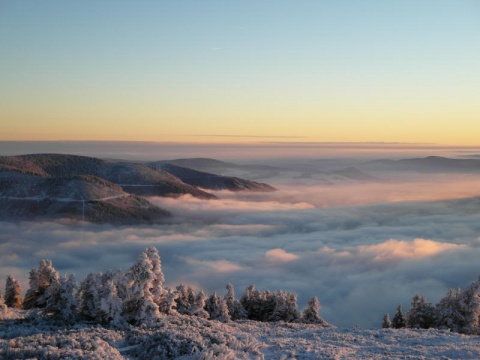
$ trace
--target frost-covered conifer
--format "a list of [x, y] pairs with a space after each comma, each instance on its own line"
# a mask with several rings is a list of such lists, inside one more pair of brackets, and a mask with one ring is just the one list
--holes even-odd
[[190, 315], [192, 314], [192, 310], [195, 305], [195, 300], [196, 296], [195, 292], [191, 286], [187, 286], [183, 284], [179, 284], [176, 288], [178, 295], [175, 300], [176, 304], [177, 311], [179, 314]]
[[154, 302], [154, 295], [152, 292], [154, 280], [156, 279], [156, 275], [153, 270], [153, 266], [152, 262], [148, 256], [146, 250], [140, 254], [139, 260], [131, 267], [126, 275], [131, 285], [128, 289], [127, 294], [127, 298], [123, 305], [123, 315], [128, 322], [136, 324], [146, 323], [148, 324], [153, 323], [160, 318], [159, 306]]
[[249, 285], [245, 290], [240, 300], [241, 304], [245, 310], [247, 314], [248, 319], [253, 320], [262, 321], [262, 306], [260, 298], [260, 292], [256, 289], [254, 285]]
[[21, 288], [19, 283], [12, 275], [8, 275], [6, 279], [4, 300], [6, 305], [11, 308], [21, 308], [23, 300], [21, 297]]
[[388, 313], [386, 313], [383, 318], [382, 327], [383, 328], [390, 328], [392, 327], [392, 323], [390, 319], [390, 317]]
[[280, 321], [291, 322], [299, 319], [300, 315], [297, 309], [297, 294], [292, 292], [286, 292], [280, 289], [274, 296], [275, 302], [275, 306], [271, 315], [268, 319], [270, 321]]
[[411, 308], [407, 312], [405, 316], [406, 322], [406, 326], [410, 328], [418, 328], [427, 329], [433, 326], [435, 321], [435, 310], [431, 303], [428, 303], [424, 295], [416, 294], [412, 299], [411, 304]]
[[162, 314], [172, 315], [176, 315], [178, 314], [177, 307], [177, 303], [176, 301], [180, 293], [171, 289], [167, 289], [159, 305], [159, 309]]
[[224, 298], [232, 321], [239, 320], [247, 318], [247, 314], [240, 301], [235, 298], [235, 294], [233, 285], [229, 283], [226, 285], [227, 293]]
[[302, 322], [306, 323], [327, 325], [325, 324], [327, 324], [325, 320], [324, 319], [320, 317], [319, 313], [320, 307], [320, 303], [317, 297], [315, 296], [311, 298], [310, 298], [308, 302], [307, 301], [307, 306], [305, 310], [303, 311]]
[[145, 250], [146, 254], [151, 263], [151, 269], [153, 277], [152, 282], [152, 287], [150, 290], [152, 294], [154, 303], [160, 304], [162, 300], [162, 297], [166, 294], [166, 290], [162, 287], [165, 280], [162, 270], [161, 265], [161, 260], [158, 251], [155, 247], [150, 247]]
[[24, 309], [30, 309], [35, 307], [42, 308], [46, 306], [46, 302], [44, 294], [48, 287], [53, 284], [58, 283], [59, 279], [59, 275], [53, 266], [52, 261], [44, 259], [40, 261], [39, 268], [37, 269], [33, 269], [30, 271], [29, 282], [30, 287], [26, 294], [23, 305]]
[[215, 292], [206, 300], [205, 306], [205, 310], [209, 313], [209, 319], [213, 320], [217, 320], [223, 322], [227, 322], [231, 320], [227, 305], [224, 299], [219, 298]]
[[436, 315], [435, 326], [440, 328], [444, 327], [449, 329], [455, 332], [459, 332], [461, 328], [465, 322], [464, 314], [462, 314], [460, 305], [461, 293], [461, 289], [449, 289], [449, 290], [446, 296], [440, 300], [436, 307]]
[[215, 320], [225, 323], [231, 321], [231, 317], [229, 313], [228, 307], [226, 302], [224, 299], [220, 299], [219, 308], [218, 306], [218, 311], [215, 315]]
[[45, 312], [52, 315], [56, 318], [68, 323], [72, 323], [75, 322], [78, 316], [77, 307], [77, 299], [76, 295], [78, 288], [74, 275], [67, 276], [65, 275], [48, 287], [45, 293], [46, 305]]
[[480, 334], [480, 277], [466, 289], [461, 293], [458, 304], [460, 312], [463, 318], [463, 322], [460, 327], [460, 332], [477, 335]]
[[106, 324], [114, 324], [118, 325], [122, 324], [122, 318], [121, 314], [122, 310], [122, 300], [118, 297], [117, 287], [114, 281], [114, 277], [107, 273], [102, 278], [102, 285], [99, 292], [100, 307], [98, 313], [97, 318], [99, 323]]
[[392, 320], [392, 327], [397, 329], [406, 327], [406, 322], [405, 317], [402, 311], [402, 306], [400, 303], [397, 308], [396, 312]]
[[98, 286], [97, 284], [99, 275], [95, 276], [94, 274], [90, 273], [80, 284], [78, 292], [78, 296], [79, 312], [81, 317], [87, 320], [92, 321], [96, 320], [99, 305], [99, 301]]
[[216, 292], [213, 292], [211, 296], [206, 299], [204, 308], [209, 314], [209, 319], [213, 319], [213, 318], [218, 310], [218, 308], [220, 300], [218, 296], [217, 297]]
[[2, 294], [0, 291], [0, 316], [6, 314], [6, 313], [8, 309], [4, 301], [4, 299]]
[[195, 299], [194, 305], [191, 310], [191, 315], [199, 317], [199, 318], [208, 319], [209, 315], [207, 311], [204, 309], [206, 300], [207, 300], [207, 296], [202, 290], [200, 291], [199, 291]]
[[121, 296], [122, 292], [125, 292], [123, 282], [125, 277], [121, 271], [112, 271], [110, 270], [105, 273], [94, 274], [90, 274], [84, 279], [80, 285], [78, 293], [79, 312], [82, 318], [101, 324], [114, 324], [118, 325], [122, 324], [122, 317], [121, 315], [123, 303]]

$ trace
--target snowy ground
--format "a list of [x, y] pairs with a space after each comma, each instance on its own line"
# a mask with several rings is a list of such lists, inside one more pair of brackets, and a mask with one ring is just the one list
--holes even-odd
[[0, 321], [0, 359], [181, 359], [185, 360], [202, 359], [399, 359], [480, 359], [480, 338], [476, 336], [467, 336], [440, 330], [396, 330], [390, 329], [374, 330], [323, 328], [316, 325], [277, 323], [264, 323], [249, 321], [223, 323], [184, 316], [166, 317], [154, 327], [132, 327], [128, 329], [111, 329], [85, 324], [81, 324], [71, 327], [48, 324], [42, 319], [25, 321], [18, 318]]

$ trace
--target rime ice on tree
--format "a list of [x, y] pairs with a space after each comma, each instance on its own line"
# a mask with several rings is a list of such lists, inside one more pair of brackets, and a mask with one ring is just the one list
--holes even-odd
[[149, 257], [148, 249], [140, 254], [139, 259], [129, 270], [126, 276], [129, 281], [130, 285], [127, 291], [127, 298], [123, 305], [123, 315], [128, 322], [137, 324], [146, 323], [154, 323], [160, 316], [159, 308], [155, 300], [155, 295], [152, 291], [156, 280], [158, 280], [158, 275], [155, 271], [155, 265]]
[[304, 310], [302, 318], [302, 322], [307, 323], [318, 324], [327, 325], [327, 323], [324, 319], [320, 317], [319, 313], [320, 307], [320, 303], [317, 297], [315, 295], [314, 297], [310, 298], [307, 304], [307, 308]]
[[224, 298], [225, 301], [228, 308], [228, 311], [232, 320], [238, 320], [245, 319], [247, 318], [247, 314], [241, 303], [238, 299], [235, 298], [234, 286], [229, 283], [226, 285], [227, 293]]
[[59, 280], [59, 275], [53, 266], [52, 262], [49, 260], [41, 260], [38, 269], [33, 269], [30, 271], [29, 282], [30, 287], [26, 294], [23, 305], [24, 309], [30, 309], [35, 307], [40, 308], [44, 308], [46, 305], [45, 293], [48, 287], [58, 282]]
[[8, 275], [6, 279], [5, 288], [5, 295], [4, 300], [6, 305], [11, 308], [21, 308], [23, 300], [21, 297], [21, 288], [19, 283], [12, 275]]

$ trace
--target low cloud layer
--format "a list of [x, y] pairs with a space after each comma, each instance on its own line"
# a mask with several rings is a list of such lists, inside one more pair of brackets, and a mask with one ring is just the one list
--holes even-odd
[[219, 191], [213, 192], [224, 201], [229, 200], [234, 200], [253, 203], [266, 202], [274, 206], [275, 203], [286, 204], [305, 208], [312, 207], [323, 208], [343, 206], [378, 204], [398, 202], [432, 201], [480, 196], [480, 183], [477, 175], [441, 174], [429, 175], [386, 173], [379, 176], [378, 182], [357, 182], [346, 179], [306, 179], [300, 178], [292, 179], [293, 175], [289, 172], [282, 181], [271, 179], [270, 182], [281, 191], [269, 193], [236, 193], [225, 191]]
[[206, 201], [186, 197], [179, 199], [152, 199], [156, 203], [173, 211], [177, 217], [170, 224], [153, 226], [121, 227], [64, 222], [54, 223], [0, 223], [0, 288], [4, 287], [4, 279], [9, 272], [20, 279], [24, 290], [28, 285], [28, 270], [37, 266], [40, 259], [49, 257], [61, 273], [75, 273], [79, 280], [90, 272], [104, 271], [110, 268], [128, 268], [146, 246], [155, 245], [160, 252], [167, 283], [172, 286], [184, 282], [211, 292], [225, 293], [225, 283], [232, 282], [239, 298], [247, 285], [254, 284], [260, 289], [296, 291], [299, 295], [299, 304], [302, 309], [310, 296], [317, 295], [321, 302], [321, 313], [328, 321], [340, 326], [378, 327], [385, 311], [393, 312], [399, 302], [407, 308], [414, 293], [424, 293], [431, 302], [437, 302], [450, 287], [465, 287], [480, 274], [478, 259], [480, 255], [480, 225], [479, 200], [473, 199], [427, 202], [405, 202], [358, 206], [315, 207], [312, 203], [284, 201], [280, 190], [267, 201], [239, 198], [235, 194], [224, 200]]
[[278, 191], [270, 193], [237, 193], [217, 191], [220, 200], [208, 201], [185, 196], [177, 199], [165, 198], [149, 198], [152, 202], [172, 212], [174, 216], [168, 224], [151, 226], [117, 227], [68, 221], [33, 223], [0, 223], [0, 290], [7, 274], [12, 274], [21, 281], [24, 291], [28, 286], [28, 273], [42, 258], [50, 258], [61, 273], [74, 273], [80, 281], [89, 273], [131, 266], [145, 247], [156, 246], [160, 252], [167, 285], [174, 286], [185, 282], [199, 289], [224, 294], [226, 282], [234, 283], [238, 298], [248, 285], [254, 284], [260, 289], [296, 291], [299, 295], [299, 304], [302, 309], [309, 297], [317, 295], [322, 305], [321, 315], [328, 321], [339, 326], [379, 327], [384, 311], [393, 312], [399, 302], [407, 309], [414, 293], [424, 293], [431, 302], [437, 302], [450, 287], [465, 287], [480, 275], [478, 260], [480, 256], [480, 200], [474, 197], [480, 195], [480, 183], [475, 175], [443, 174], [439, 175], [383, 174], [377, 182], [358, 182], [312, 174], [290, 173], [276, 175]]

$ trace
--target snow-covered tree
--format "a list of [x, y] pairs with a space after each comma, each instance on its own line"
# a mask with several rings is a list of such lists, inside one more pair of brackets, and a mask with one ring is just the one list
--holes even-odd
[[271, 315], [268, 320], [271, 321], [279, 321], [292, 322], [300, 318], [300, 315], [298, 311], [297, 298], [297, 294], [292, 292], [286, 292], [282, 290], [278, 290], [274, 296], [275, 302], [275, 306]]
[[161, 265], [161, 260], [158, 251], [155, 247], [150, 247], [145, 250], [146, 254], [151, 263], [151, 269], [153, 277], [152, 282], [151, 281], [152, 286], [150, 290], [152, 294], [154, 303], [155, 302], [158, 306], [161, 302], [163, 297], [166, 293], [166, 290], [162, 287], [165, 280], [162, 270]]
[[228, 306], [225, 300], [221, 299], [220, 298], [219, 308], [218, 306], [218, 311], [215, 315], [214, 321], [215, 320], [225, 323], [231, 321], [231, 317], [228, 310]]
[[162, 314], [173, 315], [174, 315], [178, 314], [177, 307], [177, 303], [176, 301], [179, 295], [179, 292], [171, 290], [172, 289], [167, 289], [159, 305], [159, 309]]
[[402, 311], [402, 306], [400, 303], [397, 308], [396, 312], [392, 320], [392, 327], [397, 329], [406, 327], [406, 322], [405, 317]]
[[127, 292], [127, 298], [123, 305], [123, 315], [128, 322], [134, 324], [149, 323], [153, 323], [160, 318], [159, 306], [154, 300], [154, 295], [152, 291], [156, 277], [154, 270], [154, 265], [149, 257], [147, 253], [148, 249], [140, 254], [139, 259], [129, 270], [126, 275], [130, 285]]
[[390, 328], [392, 327], [392, 323], [390, 319], [390, 317], [388, 313], [386, 313], [383, 318], [382, 327], [383, 328]]
[[214, 315], [218, 310], [218, 308], [220, 300], [218, 296], [217, 297], [216, 292], [213, 292], [211, 296], [209, 296], [205, 302], [205, 306], [204, 308], [209, 314], [209, 319], [212, 319]]
[[3, 296], [1, 292], [0, 293], [0, 316], [6, 314], [6, 313], [8, 310], [7, 305], [5, 304]]
[[205, 304], [208, 296], [201, 290], [200, 290], [197, 295], [193, 306], [191, 309], [191, 315], [199, 317], [204, 319], [208, 319], [209, 317], [209, 313], [203, 308], [205, 308]]
[[118, 325], [122, 324], [122, 318], [121, 314], [122, 310], [122, 300], [119, 298], [116, 284], [114, 280], [114, 273], [111, 277], [109, 273], [108, 273], [103, 275], [102, 280], [101, 287], [99, 290], [99, 294], [100, 306], [97, 315], [98, 322], [104, 324], [114, 324]]
[[52, 261], [44, 259], [40, 261], [39, 268], [37, 269], [33, 269], [30, 271], [29, 282], [30, 287], [26, 294], [23, 305], [24, 309], [30, 309], [35, 307], [42, 308], [46, 306], [46, 302], [44, 294], [49, 286], [53, 284], [58, 283], [59, 279], [59, 275], [53, 266]]
[[216, 295], [215, 291], [210, 297], [206, 300], [204, 309], [209, 313], [209, 319], [213, 320], [217, 320], [223, 322], [227, 322], [231, 320], [230, 314], [229, 314], [227, 305], [224, 299], [222, 299]]
[[249, 285], [245, 290], [240, 300], [242, 306], [245, 310], [247, 314], [248, 319], [253, 320], [259, 321], [263, 321], [264, 319], [265, 310], [262, 304], [267, 297], [264, 293], [263, 299], [260, 298], [260, 292], [256, 289], [254, 285]]
[[247, 313], [239, 300], [235, 298], [234, 286], [229, 283], [226, 285], [227, 293], [224, 298], [224, 299], [228, 308], [228, 311], [232, 320], [239, 320], [247, 318]]
[[433, 326], [435, 322], [435, 310], [431, 303], [427, 302], [425, 295], [417, 294], [413, 296], [410, 309], [407, 312], [405, 316], [406, 322], [406, 326], [410, 328], [418, 328], [427, 329]]
[[320, 307], [320, 303], [317, 297], [315, 296], [311, 298], [310, 298], [304, 311], [303, 310], [302, 322], [306, 323], [327, 325], [327, 323], [324, 319], [320, 317], [319, 313]]
[[297, 299], [297, 294], [292, 292], [287, 292], [280, 290], [275, 293], [266, 290], [260, 293], [255, 287], [254, 285], [250, 285], [246, 289], [240, 301], [247, 314], [248, 319], [258, 321], [283, 321], [290, 322], [300, 318], [300, 313], [298, 312]]
[[21, 297], [21, 289], [20, 284], [12, 275], [8, 275], [6, 279], [5, 288], [5, 293], [4, 300], [6, 305], [11, 308], [21, 308], [23, 300]]
[[67, 276], [65, 275], [57, 281], [53, 283], [46, 289], [45, 296], [46, 302], [45, 313], [53, 316], [53, 317], [68, 323], [74, 323], [78, 317], [77, 306], [77, 299], [76, 295], [78, 288], [74, 275]]
[[480, 277], [466, 289], [460, 295], [458, 303], [459, 307], [459, 311], [462, 315], [463, 320], [459, 330], [464, 333], [480, 335]]
[[92, 321], [96, 320], [98, 310], [99, 302], [98, 286], [97, 283], [98, 279], [94, 274], [90, 273], [80, 284], [78, 292], [78, 296], [79, 312], [81, 317], [87, 320]]
[[83, 280], [79, 287], [78, 295], [79, 311], [82, 318], [101, 324], [114, 324], [118, 325], [123, 324], [123, 319], [121, 315], [122, 311], [123, 301], [122, 295], [126, 290], [122, 289], [127, 285], [123, 284], [125, 277], [121, 270], [113, 271], [110, 270], [105, 273], [90, 274]]
[[177, 313], [187, 315], [192, 315], [192, 308], [194, 307], [195, 303], [196, 296], [195, 292], [191, 286], [183, 285], [185, 284], [181, 284], [176, 287], [178, 296], [175, 298]]
[[461, 295], [462, 293], [460, 289], [449, 289], [449, 290], [446, 296], [440, 300], [436, 307], [436, 313], [435, 326], [441, 328], [447, 328], [455, 332], [459, 332], [461, 328], [465, 322], [464, 314], [462, 314], [460, 304]]

